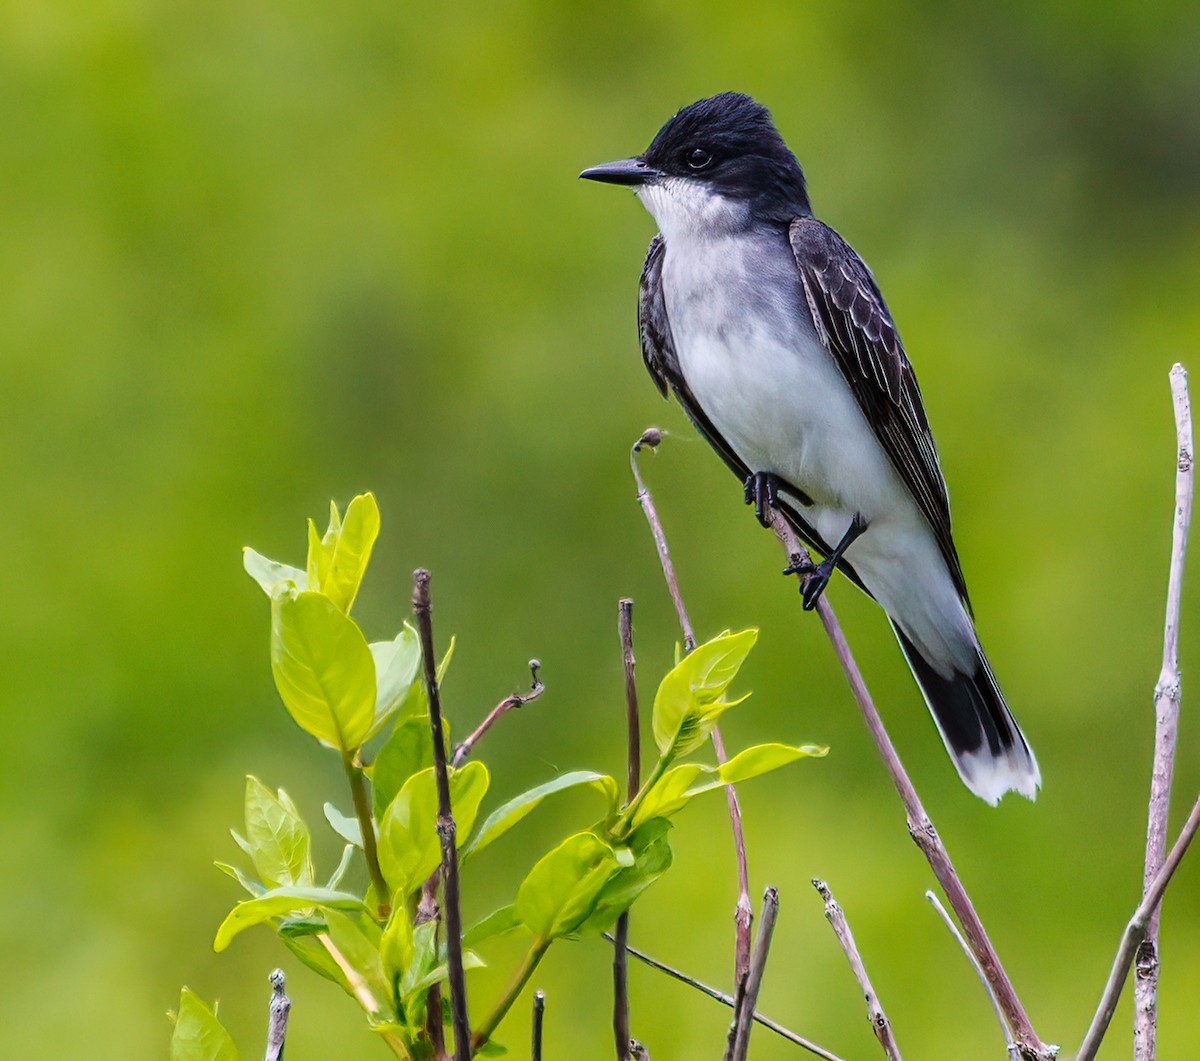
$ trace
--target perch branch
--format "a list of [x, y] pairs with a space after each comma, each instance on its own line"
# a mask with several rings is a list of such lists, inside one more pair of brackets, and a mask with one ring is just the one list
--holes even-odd
[[1126, 977], [1167, 886], [1200, 825], [1200, 798], [1198, 798], [1182, 831], [1144, 895], [1142, 901], [1126, 926], [1098, 1008], [1075, 1060], [1090, 1061], [1094, 1058], [1109, 1025], [1121, 993]]
[[476, 729], [464, 740], [455, 747], [451, 763], [457, 769], [469, 756], [474, 746], [500, 718], [510, 710], [521, 707], [539, 697], [545, 689], [544, 684], [537, 675], [541, 665], [539, 660], [533, 659], [528, 662], [532, 678], [532, 686], [529, 692], [522, 694], [514, 693], [500, 701], [488, 714]]
[[269, 981], [272, 987], [272, 993], [269, 1005], [269, 1017], [267, 1041], [264, 1061], [283, 1061], [286, 1034], [291, 1002], [285, 991], [286, 981], [282, 969], [276, 969], [269, 974]]
[[996, 997], [982, 969], [958, 927], [933, 890], [926, 890], [925, 896], [943, 921], [973, 967], [988, 996], [996, 1018], [1005, 1036], [1007, 1051], [1010, 1061], [1019, 1061], [1019, 1053]]
[[[686, 653], [692, 652], [696, 644], [694, 632], [681, 596], [662, 525], [651, 494], [640, 474], [637, 457], [643, 447], [656, 448], [662, 440], [662, 431], [652, 427], [644, 432], [631, 449], [630, 464], [637, 489], [637, 499], [650, 526], [667, 586], [674, 605], [684, 637]], [[748, 869], [740, 805], [733, 784], [724, 786], [735, 849], [739, 892], [735, 912], [735, 997], [740, 1002], [750, 966], [752, 909], [749, 896]], [[719, 726], [713, 726], [711, 738], [718, 763], [725, 764], [727, 757]], [[734, 1011], [740, 1012], [740, 1004]]]
[[[669, 965], [630, 945], [627, 949], [629, 954], [643, 963], [692, 988], [712, 999], [730, 1008], [735, 1006], [735, 998]], [[827, 1061], [844, 1061], [839, 1056], [816, 1044], [761, 1013], [755, 1010], [753, 1020], [787, 1041]], [[604, 937], [611, 942], [616, 942], [611, 934], [604, 933]]]
[[[1057, 1047], [1042, 1043], [1031, 1023], [933, 824], [925, 810], [901, 762], [868, 691], [848, 644], [826, 596], [822, 596], [817, 605], [818, 614], [844, 672], [871, 736], [905, 808], [909, 832], [925, 856], [963, 928], [965, 936], [1010, 1025], [1023, 1061], [1051, 1061], [1057, 1054]], [[802, 569], [810, 562], [807, 551], [782, 513], [772, 508], [772, 524], [788, 555], [789, 565]]]
[[[626, 806], [640, 787], [640, 731], [632, 632], [632, 599], [622, 599], [619, 603], [619, 616], [618, 629], [622, 653], [626, 710], [627, 754]], [[613, 958], [613, 978], [614, 994], [613, 1027], [617, 1061], [626, 1061], [629, 1055], [631, 1036], [629, 1010], [627, 949], [629, 914], [628, 909], [619, 916], [615, 928], [615, 942]]]
[[437, 831], [441, 842], [448, 974], [448, 986], [452, 1023], [455, 1035], [455, 1061], [470, 1061], [472, 1050], [466, 998], [462, 948], [462, 932], [455, 822], [453, 818], [432, 632], [431, 603], [429, 591], [430, 573], [419, 568], [414, 574], [413, 607], [421, 646], [425, 681], [430, 711], [431, 736], [438, 795]]
[[732, 1061], [746, 1061], [753, 1024], [753, 1019], [778, 912], [778, 891], [769, 886], [764, 892], [757, 935], [744, 991], [740, 1001], [740, 1010], [736, 1010], [732, 1030], [735, 1035], [732, 1052]]
[[[1178, 722], [1180, 687], [1178, 643], [1182, 581], [1193, 495], [1193, 438], [1187, 372], [1177, 363], [1170, 372], [1177, 440], [1174, 518], [1166, 607], [1162, 666], [1154, 694], [1156, 727], [1143, 881], [1144, 890], [1148, 888], [1163, 864]], [[1134, 1061], [1153, 1061], [1156, 1041], [1157, 989], [1159, 967], [1157, 942], [1159, 914], [1157, 907], [1151, 914], [1137, 956], [1134, 990]]]
[[892, 1028], [868, 976], [849, 925], [842, 910], [825, 882], [814, 878], [812, 884], [824, 901], [824, 912], [847, 959], [856, 980], [866, 1000], [868, 1016], [873, 1031], [889, 1061], [903, 1061]]

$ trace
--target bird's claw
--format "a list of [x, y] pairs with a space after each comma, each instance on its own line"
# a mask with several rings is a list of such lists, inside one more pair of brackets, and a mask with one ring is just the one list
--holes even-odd
[[754, 472], [744, 481], [744, 498], [747, 505], [754, 504], [755, 514], [762, 527], [771, 527], [771, 511], [777, 504], [780, 479], [770, 472]]
[[784, 575], [798, 575], [801, 579], [801, 592], [804, 611], [810, 611], [815, 608], [832, 577], [835, 565], [827, 559], [816, 565], [806, 557], [796, 561], [783, 570]]
[[817, 605], [833, 574], [834, 566], [828, 559], [818, 564], [813, 566], [802, 584], [801, 590], [803, 609], [807, 611], [813, 610]]

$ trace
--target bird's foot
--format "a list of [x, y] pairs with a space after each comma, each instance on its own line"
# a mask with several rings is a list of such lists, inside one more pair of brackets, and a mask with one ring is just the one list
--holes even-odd
[[763, 527], [771, 527], [771, 510], [776, 506], [778, 498], [778, 489], [781, 484], [779, 477], [769, 472], [755, 472], [744, 481], [744, 490], [745, 504], [754, 504], [756, 517]]
[[827, 559], [816, 565], [810, 559], [804, 558], [798, 562], [790, 565], [782, 571], [784, 575], [797, 574], [801, 579], [801, 592], [804, 611], [810, 611], [814, 609], [830, 581], [835, 567], [835, 561]]

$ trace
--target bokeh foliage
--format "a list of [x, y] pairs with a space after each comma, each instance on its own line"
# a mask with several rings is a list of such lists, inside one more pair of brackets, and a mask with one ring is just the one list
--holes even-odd
[[[336, 769], [280, 722], [257, 598], [235, 561], [243, 543], [289, 556], [298, 516], [373, 487], [390, 529], [356, 613], [372, 638], [387, 632], [418, 562], [435, 570], [439, 619], [473, 655], [445, 690], [457, 718], [472, 718], [522, 682], [524, 660], [541, 657], [548, 693], [488, 737], [497, 796], [584, 762], [621, 773], [616, 597], [634, 595], [642, 673], [663, 674], [672, 662], [673, 621], [623, 463], [627, 446], [650, 421], [676, 432], [648, 468], [699, 631], [759, 626], [760, 644], [744, 672], [757, 697], [731, 723], [736, 742], [818, 740], [832, 749], [820, 771], [783, 772], [744, 793], [753, 882], [780, 884], [784, 906], [762, 1007], [851, 1057], [873, 1050], [855, 990], [805, 881], [823, 875], [843, 901], [904, 1048], [916, 1056], [975, 1055], [989, 1017], [985, 1001], [920, 896], [929, 882], [818, 628], [802, 616], [774, 545], [741, 507], [737, 485], [643, 377], [632, 326], [635, 277], [653, 225], [630, 197], [573, 181], [582, 166], [640, 150], [672, 109], [710, 91], [742, 87], [767, 101], [806, 167], [817, 212], [839, 228], [877, 271], [919, 373], [953, 496], [957, 536], [988, 651], [1047, 778], [1040, 802], [987, 809], [960, 789], [882, 619], [844, 584], [830, 590], [896, 738], [1042, 1034], [1073, 1042], [1082, 1031], [1137, 887], [1168, 544], [1173, 440], [1165, 371], [1200, 348], [1200, 82], [1195, 4], [836, 5], [708, 4], [251, 5], [104, 1], [14, 6], [3, 15], [0, 306], [0, 464], [10, 539], [3, 742], [5, 1056], [72, 1056], [86, 1027], [90, 1057], [158, 1056], [180, 979], [211, 1000], [240, 1043], [261, 1033], [275, 956], [266, 937], [211, 955], [211, 932], [231, 898], [207, 863], [241, 808], [233, 778], [252, 772], [289, 790], [312, 822]], [[712, 868], [662, 880], [632, 939], [714, 982], [728, 978], [734, 884], [722, 810], [715, 799], [672, 834], [678, 860]], [[606, 951], [581, 945], [546, 959], [548, 1056], [607, 1049]], [[1200, 931], [1200, 870], [1186, 863], [1163, 912], [1162, 1057], [1191, 1057]], [[641, 969], [633, 970], [635, 1032], [666, 1056], [705, 1056], [726, 1014]], [[296, 1059], [336, 1056], [358, 1014], [291, 971]], [[1186, 685], [1179, 793], [1200, 786]], [[1200, 580], [1185, 584], [1183, 668], [1195, 657]], [[530, 854], [556, 832], [550, 808], [527, 832]], [[499, 882], [516, 887], [521, 865], [493, 864]], [[756, 1035], [756, 1057], [791, 1055]]]

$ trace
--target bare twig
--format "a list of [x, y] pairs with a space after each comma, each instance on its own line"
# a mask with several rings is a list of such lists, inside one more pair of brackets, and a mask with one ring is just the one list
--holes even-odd
[[[730, 1008], [736, 1006], [734, 997], [664, 963], [631, 945], [627, 947], [629, 954], [643, 963], [697, 990], [708, 997]], [[843, 1061], [839, 1056], [814, 1043], [759, 1012], [754, 1011], [753, 1020], [782, 1038], [827, 1061]], [[616, 942], [611, 934], [604, 933], [604, 937], [611, 942]]]
[[673, 565], [670, 559], [665, 535], [651, 495], [640, 474], [637, 458], [643, 447], [656, 448], [662, 440], [662, 432], [657, 428], [651, 427], [646, 429], [632, 447], [630, 457], [630, 465], [637, 489], [637, 499], [650, 526], [668, 589], [684, 636], [685, 652], [690, 652], [696, 645], [695, 635], [680, 592]]
[[[375, 997], [369, 985], [356, 968], [350, 963], [336, 946], [327, 932], [319, 932], [315, 937], [339, 967], [353, 995], [360, 1006], [368, 1016], [375, 1016], [382, 1012], [380, 1003]], [[392, 1032], [380, 1031], [380, 1037], [396, 1056], [407, 1059], [410, 1055], [405, 1043]]]
[[532, 1005], [531, 1052], [531, 1061], [542, 1061], [542, 1049], [544, 1006], [545, 999], [544, 992], [538, 990], [534, 993]]
[[[619, 603], [619, 636], [622, 652], [626, 708], [627, 758], [626, 805], [640, 787], [640, 729], [632, 633], [632, 599], [622, 599]], [[629, 913], [626, 909], [619, 917], [616, 924], [613, 963], [614, 1004], [613, 1015], [613, 1029], [617, 1061], [626, 1061], [629, 1055], [631, 1037], [629, 1009], [627, 949]]]
[[522, 694], [514, 693], [500, 701], [488, 714], [476, 729], [463, 741], [456, 746], [452, 758], [451, 765], [457, 768], [471, 753], [474, 746], [499, 719], [510, 710], [521, 707], [539, 697], [545, 689], [544, 684], [537, 675], [541, 665], [539, 660], [533, 659], [528, 662], [532, 678], [532, 686], [529, 692]]
[[[1023, 1061], [1051, 1061], [1057, 1054], [1057, 1047], [1043, 1043], [1037, 1035], [931, 820], [925, 810], [885, 729], [827, 597], [822, 595], [817, 605], [817, 612], [847, 678], [871, 736], [905, 808], [909, 832], [924, 854], [958, 918], [970, 947], [992, 988], [1010, 1026]], [[780, 510], [772, 509], [772, 524], [788, 555], [790, 565], [802, 569], [809, 560], [808, 553]]]
[[1144, 895], [1142, 901], [1126, 926], [1096, 1013], [1076, 1057], [1076, 1061], [1091, 1061], [1095, 1056], [1113, 1015], [1127, 975], [1152, 917], [1157, 910], [1166, 888], [1200, 825], [1200, 798], [1198, 798], [1179, 836]]
[[736, 1035], [732, 1055], [732, 1061], [746, 1061], [756, 1006], [778, 912], [778, 891], [769, 886], [764, 892], [758, 930], [740, 1011], [735, 1011], [735, 1022]]
[[291, 1002], [285, 991], [285, 975], [281, 969], [275, 969], [269, 975], [269, 980], [272, 986], [272, 993], [269, 1005], [269, 1019], [265, 1061], [283, 1061], [286, 1034]]
[[470, 1061], [472, 1050], [467, 1008], [462, 950], [462, 931], [455, 821], [452, 812], [432, 631], [431, 604], [429, 589], [430, 573], [419, 568], [414, 574], [413, 607], [421, 646], [427, 696], [429, 701], [434, 764], [438, 793], [437, 831], [441, 840], [448, 975], [448, 986], [452, 1023], [455, 1035], [455, 1061]]
[[[1166, 835], [1178, 721], [1180, 689], [1178, 642], [1182, 581], [1193, 495], [1193, 438], [1187, 372], [1177, 363], [1170, 374], [1177, 438], [1175, 498], [1172, 543], [1167, 596], [1162, 666], [1154, 694], [1156, 725], [1143, 884], [1146, 890], [1162, 866], [1166, 848]], [[1134, 987], [1134, 1061], [1151, 1061], [1155, 1057], [1158, 967], [1157, 943], [1159, 912], [1155, 908], [1147, 923], [1145, 936], [1138, 949]]]
[[[680, 593], [673, 565], [670, 558], [664, 531], [651, 495], [639, 471], [637, 456], [643, 447], [656, 448], [662, 440], [662, 431], [652, 427], [646, 430], [631, 449], [630, 463], [637, 490], [637, 497], [651, 529], [666, 583], [684, 635], [685, 653], [690, 653], [696, 646], [695, 635]], [[725, 790], [735, 849], [739, 893], [735, 911], [735, 998], [740, 999], [744, 991], [751, 958], [751, 934], [752, 909], [749, 894], [748, 871], [744, 835], [740, 807], [734, 786], [730, 783]], [[719, 727], [714, 725], [710, 735], [718, 763], [725, 764], [727, 757]]]
[[956, 924], [935, 893], [931, 890], [926, 890], [925, 896], [946, 925], [951, 934], [959, 945], [974, 969], [988, 996], [997, 1020], [1005, 1036], [1006, 1048], [1010, 1061], [1019, 1061], [1019, 1052], [995, 995], [979, 963]]
[[824, 912], [847, 959], [857, 982], [866, 1000], [868, 1016], [873, 1031], [889, 1061], [901, 1061], [901, 1056], [892, 1028], [869, 978], [858, 950], [851, 930], [842, 910], [825, 882], [819, 879], [813, 879], [812, 884], [824, 901]]

